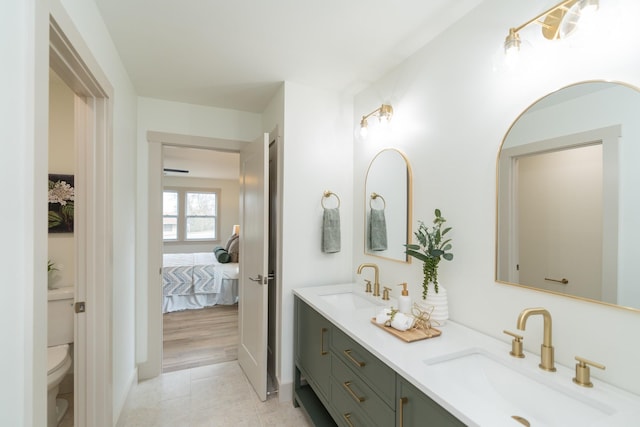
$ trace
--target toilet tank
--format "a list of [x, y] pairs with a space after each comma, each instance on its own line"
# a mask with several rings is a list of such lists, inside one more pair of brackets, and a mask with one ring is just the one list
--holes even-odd
[[74, 286], [48, 290], [48, 347], [53, 346], [72, 343], [74, 335]]

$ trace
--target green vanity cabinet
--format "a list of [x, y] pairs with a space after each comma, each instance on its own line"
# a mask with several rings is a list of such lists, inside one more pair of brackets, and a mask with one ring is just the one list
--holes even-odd
[[301, 406], [313, 420], [316, 426], [335, 426], [331, 416], [328, 411], [330, 382], [331, 358], [329, 349], [330, 343], [330, 337], [334, 325], [297, 297], [295, 298], [294, 313], [295, 324], [294, 335], [295, 366], [294, 391], [294, 404]]
[[331, 366], [330, 361], [330, 338], [333, 325], [326, 319], [307, 305], [302, 303], [297, 311], [297, 333], [296, 358], [300, 369], [316, 391], [322, 394], [325, 399], [328, 398], [330, 370]]
[[367, 427], [388, 427], [463, 426], [463, 424], [399, 375], [395, 371], [332, 323], [296, 296], [294, 306], [295, 329], [294, 336], [295, 361], [294, 404], [303, 408], [316, 426]]
[[396, 410], [396, 426], [401, 427], [449, 427], [466, 426], [464, 424], [410, 383], [398, 375], [397, 378], [397, 392], [398, 400]]

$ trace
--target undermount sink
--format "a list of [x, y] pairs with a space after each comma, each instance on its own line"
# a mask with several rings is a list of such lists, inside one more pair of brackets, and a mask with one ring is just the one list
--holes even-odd
[[503, 360], [485, 350], [477, 348], [470, 348], [459, 352], [424, 360], [425, 364], [432, 368], [429, 372], [430, 379], [441, 382], [446, 389], [445, 393], [456, 396], [458, 401], [467, 399], [479, 408], [487, 407], [505, 414], [505, 426], [531, 425], [536, 426], [600, 425], [615, 414], [616, 410], [603, 403], [587, 396], [572, 384], [570, 377], [566, 388], [553, 381], [548, 381], [544, 375], [557, 375], [539, 371], [533, 371], [515, 361]]
[[342, 293], [336, 293], [324, 295], [320, 295], [320, 298], [324, 301], [337, 308], [347, 310], [355, 310], [365, 308], [370, 308], [383, 305], [382, 303], [366, 297], [357, 294], [352, 292], [346, 292]]

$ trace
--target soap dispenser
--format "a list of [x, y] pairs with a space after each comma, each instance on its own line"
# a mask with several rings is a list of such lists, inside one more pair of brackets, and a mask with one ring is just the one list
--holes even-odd
[[403, 283], [397, 286], [402, 286], [403, 288], [401, 295], [398, 299], [398, 308], [401, 313], [410, 314], [412, 304], [410, 296], [409, 298], [409, 293], [407, 289], [407, 283]]

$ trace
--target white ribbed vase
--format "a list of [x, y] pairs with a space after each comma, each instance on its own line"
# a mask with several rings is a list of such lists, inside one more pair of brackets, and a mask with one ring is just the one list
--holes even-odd
[[431, 285], [427, 294], [427, 299], [425, 300], [420, 299], [419, 304], [422, 308], [422, 309], [431, 313], [430, 319], [433, 327], [443, 326], [449, 317], [448, 308], [448, 299], [446, 290], [442, 285], [438, 285], [439, 291], [437, 294]]

